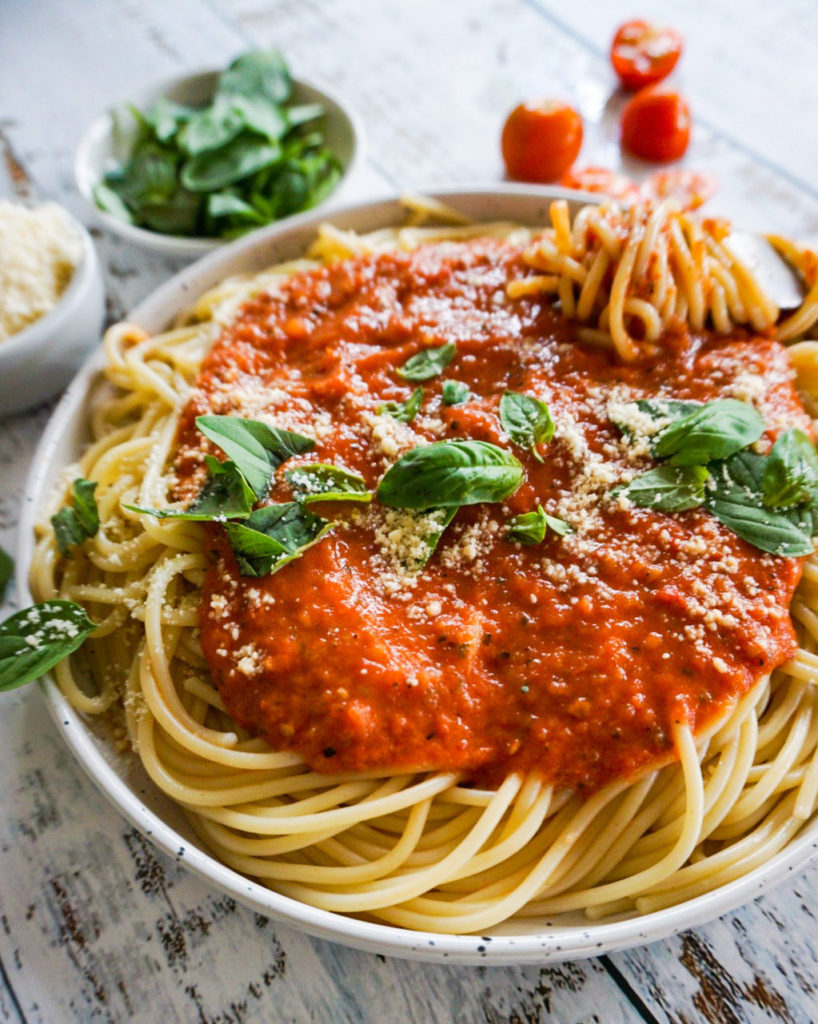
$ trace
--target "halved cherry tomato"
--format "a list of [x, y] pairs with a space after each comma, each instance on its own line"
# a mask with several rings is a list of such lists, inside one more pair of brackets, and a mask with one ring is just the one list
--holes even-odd
[[628, 203], [637, 199], [639, 195], [639, 188], [636, 183], [623, 174], [598, 166], [588, 166], [580, 168], [570, 168], [560, 179], [560, 184], [566, 187], [604, 195]]
[[501, 143], [503, 159], [509, 176], [519, 180], [535, 182], [547, 182], [557, 180], [574, 162], [581, 146], [583, 133], [582, 119], [577, 111], [562, 101], [545, 99], [537, 102], [520, 104], [509, 115], [503, 128]]
[[683, 210], [695, 210], [715, 194], [718, 189], [718, 180], [714, 175], [685, 169], [673, 169], [654, 173], [639, 187], [639, 196], [643, 199], [660, 200], [672, 196], [678, 200]]
[[636, 19], [621, 25], [615, 34], [610, 53], [611, 63], [625, 90], [634, 91], [662, 80], [673, 70], [682, 52], [683, 39], [674, 29], [656, 25], [644, 20]]
[[651, 161], [664, 162], [679, 159], [685, 152], [689, 143], [691, 119], [688, 105], [681, 95], [662, 86], [651, 86], [641, 90], [629, 100], [623, 111], [621, 126], [621, 141], [624, 148], [634, 155]]

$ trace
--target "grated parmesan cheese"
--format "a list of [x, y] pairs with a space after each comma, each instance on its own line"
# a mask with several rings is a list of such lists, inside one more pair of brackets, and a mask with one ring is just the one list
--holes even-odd
[[82, 242], [67, 213], [53, 202], [33, 209], [0, 199], [0, 341], [21, 331], [52, 310], [69, 284], [82, 255]]

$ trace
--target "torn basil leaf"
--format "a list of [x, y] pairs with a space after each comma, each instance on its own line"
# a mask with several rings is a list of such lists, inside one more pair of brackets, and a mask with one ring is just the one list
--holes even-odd
[[452, 361], [456, 354], [456, 345], [453, 341], [441, 346], [425, 349], [408, 359], [397, 371], [398, 375], [406, 380], [414, 382], [426, 381], [439, 375]]
[[363, 477], [344, 468], [328, 464], [315, 463], [292, 468], [285, 472], [285, 477], [292, 487], [295, 497], [304, 504], [319, 501], [351, 501], [369, 503], [372, 498], [372, 493], [367, 487]]
[[546, 523], [548, 528], [559, 535], [564, 536], [574, 532], [574, 528], [567, 522], [557, 517], [552, 516], [548, 513], [544, 513]]
[[424, 568], [434, 553], [446, 529], [450, 524], [459, 509], [459, 505], [448, 508], [434, 509], [420, 514], [427, 526], [427, 531], [422, 538], [422, 542], [424, 550], [423, 554], [413, 559], [406, 567], [409, 571], [418, 572]]
[[663, 465], [646, 472], [632, 479], [626, 486], [617, 489], [614, 493], [624, 493], [631, 502], [639, 507], [648, 508], [664, 512], [680, 512], [700, 506], [705, 500], [705, 485], [708, 478], [708, 470], [700, 466], [683, 466]]
[[782, 508], [798, 505], [811, 499], [818, 485], [818, 456], [812, 443], [804, 432], [796, 428], [783, 432], [777, 439], [765, 465], [761, 483], [762, 497], [764, 506]]
[[677, 466], [702, 466], [714, 460], [724, 459], [757, 441], [765, 431], [762, 417], [752, 405], [733, 399], [719, 399], [707, 403], [673, 423], [658, 435], [652, 447], [653, 454]]
[[780, 556], [798, 556], [811, 554], [814, 548], [812, 537], [814, 529], [811, 502], [805, 505], [778, 509], [764, 507], [762, 500], [764, 481], [771, 456], [766, 457], [750, 451], [741, 451], [710, 467], [712, 480], [706, 494], [705, 506], [725, 526], [740, 537], [760, 550]]
[[760, 550], [780, 556], [799, 556], [811, 554], [815, 548], [811, 536], [812, 516], [802, 517], [797, 514], [797, 510], [778, 511], [749, 504], [716, 497], [707, 499], [706, 507], [720, 522], [734, 533]]
[[528, 545], [540, 544], [544, 539], [549, 528], [561, 536], [573, 532], [572, 527], [566, 522], [545, 512], [542, 505], [538, 505], [537, 510], [516, 516], [508, 523], [509, 527], [506, 537], [511, 541]]
[[502, 426], [513, 442], [524, 448], [530, 449], [537, 461], [544, 461], [536, 446], [550, 441], [554, 433], [555, 425], [546, 403], [534, 396], [522, 393], [507, 391], [502, 396], [499, 406], [499, 416]]
[[131, 511], [148, 514], [160, 519], [171, 518], [184, 521], [224, 521], [229, 519], [246, 518], [251, 513], [256, 497], [233, 461], [221, 462], [213, 456], [204, 456], [210, 474], [198, 496], [186, 509], [159, 509], [127, 504], [123, 506]]
[[468, 401], [472, 396], [469, 387], [461, 381], [449, 379], [443, 382], [441, 391], [443, 404], [447, 406], [453, 406], [462, 404]]
[[14, 562], [12, 558], [4, 548], [0, 547], [0, 604], [4, 599], [6, 590], [14, 572]]
[[378, 406], [376, 411], [378, 415], [388, 415], [399, 422], [410, 423], [414, 420], [421, 406], [423, 398], [423, 388], [419, 386], [406, 402], [387, 401]]
[[244, 522], [228, 522], [225, 527], [242, 576], [262, 577], [276, 572], [322, 538], [335, 524], [308, 511], [301, 502], [289, 502], [267, 506], [257, 510]]
[[196, 417], [196, 427], [233, 461], [259, 500], [265, 497], [269, 489], [275, 469], [289, 457], [311, 451], [315, 444], [313, 439], [257, 421], [226, 415], [209, 415]]
[[68, 600], [50, 600], [17, 612], [0, 624], [0, 691], [6, 691], [37, 679], [59, 662], [78, 649], [96, 627], [81, 606]]
[[488, 442], [466, 440], [439, 441], [412, 449], [387, 470], [377, 489], [377, 496], [383, 503], [393, 507], [422, 510], [501, 501], [517, 490], [523, 479], [523, 467], [512, 454]]
[[99, 513], [94, 493], [98, 484], [79, 477], [73, 483], [73, 497], [71, 505], [61, 508], [51, 519], [58, 547], [63, 556], [70, 556], [71, 548], [79, 545], [96, 534], [99, 528]]

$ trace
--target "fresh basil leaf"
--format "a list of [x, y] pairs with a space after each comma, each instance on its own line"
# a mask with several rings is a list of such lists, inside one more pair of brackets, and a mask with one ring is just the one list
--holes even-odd
[[450, 379], [443, 382], [441, 391], [443, 404], [447, 406], [452, 406], [462, 404], [469, 400], [472, 396], [469, 387], [464, 383], [457, 380]]
[[94, 493], [98, 483], [79, 478], [73, 482], [73, 496], [72, 505], [61, 508], [51, 519], [59, 551], [65, 556], [69, 556], [71, 548], [79, 545], [96, 534], [99, 528], [99, 515]]
[[538, 505], [537, 510], [516, 516], [508, 523], [509, 527], [506, 537], [511, 541], [528, 545], [540, 544], [545, 539], [548, 528], [562, 536], [573, 532], [573, 528], [566, 522], [545, 512], [542, 505]]
[[516, 516], [508, 523], [509, 527], [506, 536], [508, 540], [527, 545], [535, 545], [540, 543], [544, 540], [547, 530], [546, 514], [540, 504], [536, 511], [524, 513]]
[[152, 128], [156, 137], [160, 142], [169, 143], [176, 133], [196, 112], [194, 108], [179, 104], [163, 96], [154, 102], [145, 115], [145, 119]]
[[502, 501], [516, 490], [523, 481], [523, 467], [512, 454], [488, 442], [465, 440], [439, 441], [415, 448], [403, 455], [384, 475], [377, 490], [377, 497], [385, 504], [395, 507], [421, 510]]
[[814, 549], [811, 533], [811, 516], [808, 521], [791, 515], [792, 510], [782, 512], [716, 497], [708, 497], [706, 508], [725, 526], [740, 537], [760, 550], [780, 556], [799, 556], [811, 554]]
[[240, 115], [246, 127], [271, 141], [278, 142], [290, 127], [285, 113], [267, 99], [261, 96], [236, 96], [232, 98], [232, 106]]
[[160, 204], [168, 201], [177, 187], [177, 158], [173, 152], [157, 144], [147, 143], [135, 150], [123, 168], [121, 177], [117, 179], [105, 178], [105, 183], [112, 187], [131, 209], [138, 211], [143, 204]]
[[139, 219], [141, 224], [153, 230], [168, 234], [192, 235], [196, 233], [202, 208], [202, 196], [180, 187], [165, 203], [143, 203], [139, 209]]
[[549, 529], [561, 536], [565, 536], [574, 532], [574, 528], [567, 522], [557, 517], [552, 516], [545, 512], [545, 517], [546, 523]]
[[93, 189], [93, 196], [96, 206], [103, 211], [126, 223], [134, 223], [134, 218], [129, 208], [111, 185], [100, 181]]
[[719, 399], [710, 402], [678, 420], [659, 434], [653, 446], [653, 453], [660, 458], [667, 458], [671, 464], [679, 466], [692, 465], [702, 466], [713, 460], [723, 459], [757, 441], [764, 432], [764, 422], [757, 410], [747, 403], [732, 399]]
[[239, 197], [227, 191], [210, 193], [207, 198], [207, 213], [210, 218], [231, 217], [241, 222], [245, 222], [251, 225], [261, 225], [267, 223], [267, 218], [254, 207]]
[[289, 457], [311, 451], [315, 444], [313, 439], [257, 421], [224, 415], [197, 416], [196, 426], [206, 437], [220, 448], [235, 464], [259, 500], [266, 496], [276, 468]]
[[324, 112], [323, 105], [316, 103], [311, 103], [307, 104], [294, 105], [285, 109], [285, 113], [288, 130], [323, 116]]
[[224, 188], [276, 163], [281, 158], [281, 146], [244, 131], [227, 144], [216, 150], [201, 153], [186, 160], [181, 169], [181, 183], [192, 192], [206, 192]]
[[547, 443], [553, 437], [555, 426], [548, 407], [545, 402], [534, 396], [522, 393], [507, 391], [502, 396], [499, 407], [500, 422], [512, 441], [524, 448], [528, 448], [539, 462], [544, 461], [537, 448], [538, 444]]
[[220, 149], [233, 140], [244, 128], [246, 123], [242, 112], [230, 99], [217, 95], [212, 104], [194, 113], [181, 132], [179, 138], [179, 147], [189, 156], [194, 156]]
[[422, 514], [427, 530], [421, 541], [424, 549], [423, 553], [411, 561], [406, 567], [411, 572], [419, 572], [424, 568], [434, 553], [445, 531], [452, 521], [459, 509], [459, 505], [453, 507], [430, 510]]
[[616, 489], [618, 493], [624, 493], [632, 503], [638, 506], [664, 512], [680, 512], [700, 506], [705, 501], [705, 484], [708, 478], [708, 470], [700, 466], [683, 466], [663, 465], [635, 477], [626, 487]]
[[733, 501], [745, 502], [754, 505], [761, 505], [762, 484], [767, 458], [750, 450], [742, 450], [723, 460], [715, 461], [708, 467], [712, 480], [709, 490], [711, 494]]
[[221, 522], [231, 519], [245, 518], [250, 515], [256, 496], [233, 461], [222, 462], [211, 456], [204, 456], [210, 475], [196, 499], [185, 509], [158, 509], [128, 504], [122, 506], [132, 511], [151, 515], [160, 519], [171, 518], [184, 521], [202, 521]]
[[368, 503], [372, 498], [372, 492], [368, 490], [364, 478], [347, 470], [330, 464], [314, 463], [289, 469], [285, 473], [285, 477], [292, 487], [295, 497], [304, 504], [319, 501], [352, 501]]
[[762, 479], [762, 499], [765, 506], [782, 508], [797, 505], [810, 500], [812, 494], [818, 486], [818, 456], [810, 439], [803, 431], [796, 428], [785, 431], [778, 437], [766, 462]]
[[64, 600], [50, 600], [19, 611], [0, 624], [0, 691], [6, 691], [37, 679], [59, 662], [79, 648], [87, 637], [96, 627], [79, 604]]
[[322, 538], [335, 524], [310, 512], [299, 501], [267, 506], [257, 510], [244, 523], [228, 522], [225, 527], [242, 576], [260, 577], [276, 572]]
[[440, 346], [425, 349], [411, 357], [397, 371], [398, 375], [405, 379], [413, 382], [426, 381], [439, 375], [452, 361], [456, 354], [456, 345], [453, 341]]
[[14, 562], [12, 558], [4, 548], [0, 547], [0, 604], [4, 600], [6, 589], [14, 573]]
[[292, 91], [292, 81], [287, 64], [282, 55], [276, 49], [266, 51], [252, 51], [237, 57], [220, 77], [217, 89], [217, 95], [228, 96], [262, 97], [275, 104], [283, 104], [289, 99]]
[[812, 535], [815, 529], [811, 507], [792, 507], [780, 511], [764, 507], [762, 502], [763, 482], [770, 457], [766, 457], [750, 451], [740, 451], [727, 459], [710, 466], [712, 481], [707, 491], [705, 506], [723, 525], [760, 550], [781, 556], [797, 556], [809, 554], [813, 551]]
[[408, 423], [414, 420], [421, 406], [423, 399], [423, 388], [419, 386], [405, 403], [401, 403], [394, 401], [387, 401], [377, 407], [377, 415], [388, 415], [398, 421]]

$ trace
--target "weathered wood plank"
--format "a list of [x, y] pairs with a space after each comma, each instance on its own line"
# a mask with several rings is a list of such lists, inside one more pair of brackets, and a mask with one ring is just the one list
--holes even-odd
[[0, 834], [3, 877], [28, 880], [0, 889], [0, 914], [6, 926], [0, 933], [0, 954], [28, 1024], [129, 1020], [149, 1024], [162, 1020], [196, 1020], [213, 1024], [237, 1024], [264, 1019], [325, 1024], [351, 1020], [362, 1024], [451, 1022], [532, 1022], [547, 1018], [570, 1024], [624, 1024], [635, 1020], [631, 1007], [604, 969], [596, 962], [493, 970], [416, 964], [377, 957], [316, 940], [254, 914], [200, 883], [178, 863], [159, 853], [107, 806], [64, 748], [36, 692], [8, 694], [3, 705], [4, 762], [10, 784]]

